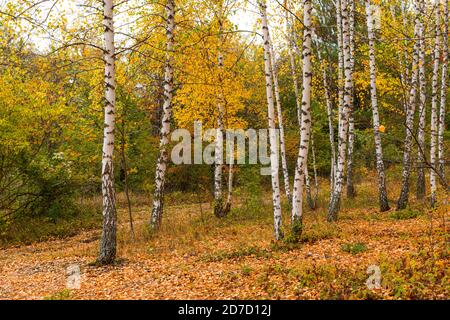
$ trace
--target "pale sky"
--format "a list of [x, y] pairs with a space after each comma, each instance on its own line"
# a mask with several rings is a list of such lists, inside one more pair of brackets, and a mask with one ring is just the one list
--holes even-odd
[[[63, 15], [67, 17], [68, 21], [67, 25], [70, 29], [71, 24], [84, 15], [88, 9], [79, 6], [86, 2], [82, 0], [33, 0], [37, 2], [43, 2], [39, 4], [41, 12], [35, 16], [40, 20], [43, 20], [47, 14], [49, 9], [52, 8], [52, 17], [58, 17], [58, 15]], [[258, 8], [256, 4], [256, 0], [253, 0], [246, 4], [246, 8], [240, 8], [229, 18], [233, 23], [237, 25], [239, 30], [257, 31], [261, 34], [260, 27], [257, 23], [259, 16]], [[46, 35], [43, 36], [36, 33], [31, 38], [31, 40], [38, 49], [44, 51], [48, 48], [50, 41]], [[277, 35], [279, 36], [283, 31], [285, 25], [271, 25], [271, 30], [275, 48], [282, 44], [277, 44]], [[280, 12], [278, 6], [274, 1], [270, 1], [268, 9], [269, 19], [269, 24], [271, 20], [270, 16], [272, 12]], [[116, 15], [115, 26], [123, 25], [127, 18], [126, 13], [123, 13]], [[18, 0], [0, 0], [0, 10], [9, 2]], [[260, 37], [256, 37], [256, 41], [260, 42], [261, 41]], [[253, 34], [248, 33], [248, 37], [253, 38]], [[146, 1], [144, 0], [135, 0], [138, 1]]]

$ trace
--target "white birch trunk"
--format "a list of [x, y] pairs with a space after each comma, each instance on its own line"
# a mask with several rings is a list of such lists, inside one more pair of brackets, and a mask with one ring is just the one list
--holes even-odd
[[218, 15], [219, 21], [219, 35], [220, 41], [218, 52], [219, 86], [219, 94], [217, 98], [217, 109], [218, 113], [217, 126], [217, 131], [215, 143], [215, 160], [214, 183], [214, 213], [216, 217], [222, 217], [226, 215], [224, 208], [222, 189], [223, 161], [224, 128], [224, 96], [222, 90], [223, 80], [222, 76], [224, 60], [222, 51], [223, 41], [223, 34], [222, 7], [220, 7], [220, 11]]
[[105, 84], [104, 130], [102, 157], [102, 184], [103, 206], [103, 224], [99, 256], [97, 261], [101, 264], [109, 264], [113, 262], [116, 256], [116, 218], [116, 205], [114, 179], [113, 161], [114, 145], [115, 117], [116, 84], [115, 81], [115, 50], [114, 39], [113, 0], [104, 0], [104, 21], [103, 19], [104, 30], [105, 52], [104, 50], [105, 70], [104, 78]]
[[[419, 50], [419, 42], [415, 40], [413, 52], [412, 67], [411, 82], [409, 94], [409, 100], [407, 106], [407, 110], [405, 124], [405, 135], [403, 159], [402, 182], [401, 193], [397, 203], [397, 211], [406, 208], [408, 202], [409, 192], [409, 180], [411, 172], [411, 153], [413, 136], [412, 138], [413, 131], [414, 117], [416, 106], [416, 96], [417, 90]], [[420, 22], [418, 13], [416, 12], [414, 36], [414, 40], [419, 37]]]
[[292, 231], [295, 236], [299, 236], [302, 231], [302, 219], [303, 185], [305, 172], [305, 168], [307, 164], [311, 126], [311, 103], [312, 69], [311, 57], [312, 53], [312, 40], [311, 19], [312, 5], [311, 0], [304, 0], [303, 5], [303, 23], [304, 27], [302, 61], [303, 59], [303, 80], [302, 103], [302, 115], [300, 133], [300, 144], [295, 173], [292, 208]]
[[229, 170], [228, 181], [228, 192], [227, 199], [224, 210], [225, 213], [228, 213], [231, 209], [232, 200], [233, 186], [234, 168], [233, 170], [234, 164], [234, 152], [231, 156], [230, 154], [230, 161], [228, 169]]
[[275, 57], [272, 43], [269, 38], [270, 44], [270, 52], [272, 69], [274, 88], [277, 109], [278, 121], [279, 132], [280, 138], [280, 143], [281, 159], [284, 182], [285, 192], [289, 203], [292, 199], [291, 198], [289, 177], [286, 157], [285, 138], [282, 111], [278, 80], [278, 68]]
[[330, 197], [333, 192], [334, 181], [335, 177], [336, 159], [336, 151], [334, 137], [333, 112], [333, 106], [331, 98], [331, 95], [328, 82], [328, 75], [325, 66], [324, 62], [321, 57], [320, 48], [318, 48], [318, 57], [321, 67], [323, 84], [325, 92], [326, 105], [327, 109], [327, 114], [329, 130], [329, 137], [331, 153], [331, 157], [330, 180]]
[[436, 172], [433, 170], [438, 168], [436, 159], [437, 143], [438, 117], [438, 86], [439, 70], [440, 48], [440, 40], [441, 36], [440, 31], [440, 6], [436, 6], [435, 19], [435, 44], [433, 56], [432, 92], [431, 113], [431, 121], [430, 152], [430, 164], [432, 168], [430, 170], [430, 190], [431, 194], [430, 199], [430, 203], [432, 207], [435, 207], [437, 203], [437, 195]]
[[374, 18], [371, 11], [370, 0], [366, 0], [366, 4], [367, 24], [368, 28], [369, 46], [370, 70], [371, 103], [372, 107], [373, 122], [374, 138], [375, 142], [376, 164], [378, 179], [379, 199], [380, 211], [383, 212], [389, 210], [388, 198], [387, 196], [386, 185], [385, 170], [384, 166], [381, 139], [379, 128], [380, 123], [379, 118], [376, 81], [376, 69], [375, 46], [375, 41]]
[[329, 210], [327, 220], [331, 222], [337, 220], [338, 212], [339, 212], [344, 178], [344, 172], [346, 156], [350, 110], [352, 101], [351, 94], [352, 94], [353, 82], [351, 68], [351, 64], [349, 36], [348, 9], [347, 2], [346, 0], [341, 0], [341, 10], [343, 50], [343, 57], [345, 81], [344, 90], [344, 104], [340, 112], [339, 127], [338, 150], [338, 158], [337, 163], [335, 183], [333, 195], [330, 202]]
[[442, 76], [441, 83], [440, 109], [439, 116], [438, 139], [438, 155], [439, 169], [441, 180], [445, 180], [445, 168], [444, 137], [445, 125], [447, 88], [448, 66], [448, 35], [449, 31], [448, 26], [448, 0], [444, 0], [443, 16], [444, 26], [442, 35], [443, 47], [442, 69], [441, 76]]
[[315, 148], [314, 139], [312, 131], [311, 132], [311, 145], [312, 165], [313, 169], [314, 189], [314, 196], [311, 190], [312, 188], [308, 170], [308, 166], [307, 165], [305, 169], [306, 175], [305, 173], [306, 193], [306, 197], [308, 204], [308, 205], [311, 210], [315, 210], [317, 208], [318, 186], [318, 180], [316, 163]]
[[[337, 37], [338, 45], [337, 44], [338, 52], [338, 99], [339, 103], [338, 108], [338, 126], [341, 121], [342, 110], [344, 105], [344, 58], [343, 53], [344, 51], [343, 46], [342, 11], [342, 5], [341, 0], [336, 0]], [[335, 169], [337, 169], [337, 165]]]
[[158, 229], [161, 224], [163, 211], [164, 197], [164, 191], [168, 158], [168, 153], [167, 146], [169, 142], [169, 136], [171, 128], [173, 90], [174, 70], [173, 66], [174, 62], [173, 56], [174, 44], [174, 35], [175, 23], [174, 19], [175, 13], [175, 5], [174, 0], [167, 0], [166, 7], [166, 60], [164, 82], [164, 90], [163, 113], [161, 124], [159, 155], [157, 162], [155, 180], [155, 187], [151, 220], [151, 227], [154, 229]]
[[[408, 52], [407, 47], [408, 49], [408, 39], [405, 39], [404, 43], [404, 47], [405, 46], [403, 51], [404, 55], [404, 61], [403, 59], [405, 69], [404, 76], [404, 86], [408, 88], [410, 84], [410, 75], [411, 77], [410, 69], [408, 61], [409, 61]], [[402, 15], [403, 19], [403, 32], [408, 35], [408, 22], [407, 15], [406, 4], [404, 1], [401, 5]], [[407, 101], [404, 106], [404, 111], [406, 115], [407, 112]]]
[[258, 0], [262, 22], [262, 29], [264, 45], [264, 64], [266, 87], [266, 91], [268, 107], [268, 122], [270, 146], [271, 171], [272, 187], [272, 195], [274, 215], [274, 226], [275, 238], [278, 240], [283, 239], [281, 209], [281, 201], [280, 197], [278, 156], [275, 120], [275, 116], [273, 92], [273, 84], [272, 79], [273, 79], [270, 62], [270, 38], [266, 12], [267, 8], [265, 0]]
[[[289, 13], [286, 9], [285, 15], [286, 21], [286, 30], [288, 49], [289, 58], [290, 62], [290, 66], [291, 76], [293, 81], [293, 85], [295, 97], [297, 114], [297, 120], [300, 127], [301, 124], [301, 105], [298, 80], [295, 61], [294, 50], [297, 51], [298, 49], [295, 43], [295, 33], [289, 17]], [[288, 4], [286, 0], [285, 5], [288, 9]]]
[[[426, 192], [425, 187], [424, 150], [425, 152], [425, 137], [426, 115], [426, 86], [425, 63], [425, 46], [423, 18], [420, 18], [419, 37], [419, 59], [418, 63], [419, 73], [419, 107], [418, 142], [417, 175], [417, 184], [416, 195], [417, 199], [423, 200]], [[421, 17], [424, 17], [425, 13], [423, 0], [420, 0], [420, 13]]]
[[319, 185], [317, 169], [316, 160], [316, 153], [315, 148], [314, 137], [312, 131], [311, 132], [311, 146], [313, 165], [314, 181], [314, 185], [315, 189], [313, 198], [314, 202], [314, 207], [317, 208], [317, 201], [319, 190]]
[[[354, 119], [354, 88], [352, 85], [351, 96], [351, 105], [349, 123], [348, 151], [347, 172], [347, 179], [346, 183], [347, 191], [347, 198], [354, 198], [356, 194], [355, 191], [353, 175], [354, 175], [353, 169], [354, 165], [353, 161], [354, 153], [355, 130]], [[349, 31], [350, 53], [350, 66], [353, 79], [354, 67], [354, 24], [354, 20], [355, 2], [350, 0], [349, 9]]]
[[353, 106], [349, 118], [349, 130], [348, 137], [347, 160], [347, 166], [346, 185], [346, 189], [347, 197], [351, 199], [355, 197], [356, 195], [353, 178], [353, 166], [354, 168], [353, 159], [354, 152], [355, 128], [353, 111]]

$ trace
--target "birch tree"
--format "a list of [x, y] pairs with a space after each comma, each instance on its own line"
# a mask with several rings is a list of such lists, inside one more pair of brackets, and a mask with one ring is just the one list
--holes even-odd
[[366, 9], [369, 44], [370, 74], [371, 101], [372, 109], [372, 115], [374, 135], [376, 159], [376, 166], [378, 178], [379, 203], [381, 212], [389, 210], [388, 198], [387, 196], [385, 172], [380, 132], [379, 127], [380, 123], [379, 118], [378, 103], [376, 81], [376, 68], [375, 45], [375, 18], [373, 15], [370, 0], [367, 0], [365, 5]]
[[322, 66], [322, 71], [323, 83], [325, 90], [325, 94], [327, 109], [327, 114], [329, 130], [329, 137], [331, 152], [331, 157], [330, 180], [330, 196], [333, 192], [333, 188], [335, 181], [336, 159], [335, 134], [334, 136], [333, 112], [333, 107], [331, 98], [331, 94], [328, 85], [328, 77], [327, 72], [324, 66]]
[[323, 61], [320, 48], [317, 40], [317, 49], [318, 59], [321, 66], [322, 77], [323, 85], [325, 92], [325, 96], [327, 111], [327, 115], [329, 131], [329, 137], [331, 153], [330, 179], [330, 196], [332, 196], [335, 177], [336, 159], [336, 153], [334, 133], [333, 116], [333, 103], [331, 98], [331, 94], [329, 86], [327, 70], [325, 61]]
[[430, 199], [430, 203], [432, 207], [436, 206], [437, 199], [437, 195], [436, 174], [434, 170], [437, 166], [436, 155], [437, 138], [438, 122], [438, 87], [439, 69], [440, 47], [440, 40], [441, 36], [440, 31], [440, 7], [441, 6], [437, 5], [435, 11], [435, 43], [433, 57], [432, 91], [431, 112], [431, 124], [430, 129], [431, 133], [430, 140], [430, 164], [432, 168], [430, 168], [430, 190], [431, 194]]
[[345, 79], [343, 97], [343, 105], [340, 110], [339, 125], [338, 150], [338, 154], [335, 183], [333, 194], [330, 203], [327, 220], [330, 221], [336, 221], [340, 207], [344, 174], [345, 162], [346, 156], [349, 121], [351, 105], [353, 82], [351, 69], [349, 28], [348, 15], [348, 9], [347, 0], [341, 0], [341, 14], [343, 50], [343, 57], [344, 79]]
[[155, 184], [155, 188], [153, 200], [153, 205], [151, 219], [151, 227], [154, 229], [158, 229], [161, 224], [163, 211], [165, 182], [168, 159], [168, 153], [167, 146], [169, 142], [169, 136], [171, 128], [172, 114], [173, 85], [174, 77], [174, 64], [173, 53], [174, 49], [175, 11], [175, 0], [167, 0], [165, 8], [166, 19], [166, 56], [164, 82], [164, 88], [163, 113], [161, 121], [161, 126], [159, 152], [156, 169]]
[[[291, 76], [293, 80], [293, 84], [296, 104], [297, 118], [299, 128], [301, 128], [302, 122], [302, 111], [301, 100], [299, 90], [299, 86], [297, 76], [297, 72], [294, 54], [294, 50], [298, 56], [302, 56], [301, 52], [297, 45], [297, 35], [291, 24], [289, 16], [289, 9], [287, 1], [285, 1], [286, 15], [286, 30], [288, 46], [288, 50], [290, 59], [290, 64]], [[305, 166], [305, 187], [307, 202], [311, 209], [315, 210], [315, 201], [312, 196], [311, 191], [311, 186], [310, 179], [308, 171], [308, 163]]]
[[285, 0], [285, 8], [288, 10], [285, 10], [286, 28], [286, 35], [288, 47], [288, 51], [290, 64], [290, 70], [293, 83], [296, 104], [297, 116], [297, 120], [300, 127], [301, 124], [301, 107], [299, 86], [297, 76], [297, 71], [294, 53], [294, 51], [298, 51], [295, 38], [295, 33], [289, 15], [289, 3]]
[[103, 27], [104, 25], [104, 58], [105, 64], [104, 71], [105, 96], [104, 119], [104, 131], [102, 155], [102, 186], [103, 208], [103, 224], [99, 256], [97, 262], [100, 264], [110, 264], [115, 260], [116, 254], [116, 207], [113, 160], [114, 146], [115, 114], [116, 93], [115, 68], [114, 20], [113, 17], [114, 0], [104, 0], [103, 4], [104, 14]]
[[[353, 160], [354, 154], [355, 128], [354, 119], [354, 90], [352, 85], [351, 98], [351, 104], [349, 122], [348, 145], [347, 175], [346, 188], [347, 193], [347, 197], [351, 198], [355, 198], [355, 191], [353, 175], [354, 175], [353, 170], [354, 164]], [[351, 0], [348, 7], [349, 21], [349, 35], [350, 57], [350, 67], [353, 78], [355, 61], [354, 56], [354, 34], [355, 22], [354, 18], [355, 10], [355, 2]]]
[[[409, 180], [411, 172], [411, 150], [412, 148], [414, 116], [416, 107], [416, 99], [417, 89], [418, 71], [419, 49], [419, 42], [415, 39], [418, 39], [420, 30], [420, 20], [417, 8], [416, 10], [414, 37], [415, 41], [413, 51], [410, 86], [409, 97], [407, 104], [407, 110], [405, 122], [405, 136], [403, 157], [402, 180], [401, 192], [397, 204], [397, 211], [406, 208], [408, 202], [409, 192]], [[417, 6], [417, 2], [414, 4]]]
[[[344, 104], [344, 58], [343, 35], [342, 12], [342, 5], [341, 1], [345, 0], [336, 0], [335, 4], [336, 10], [337, 32], [337, 37], [338, 45], [337, 43], [338, 57], [338, 116], [338, 127], [341, 122], [342, 111]], [[337, 164], [336, 167], [337, 170]]]
[[449, 31], [448, 26], [448, 0], [444, 0], [443, 13], [443, 31], [442, 35], [443, 47], [442, 45], [443, 50], [441, 78], [441, 84], [440, 107], [439, 117], [438, 138], [438, 154], [439, 168], [440, 176], [445, 180], [445, 171], [444, 136], [445, 126], [446, 106], [447, 88], [448, 66], [448, 35]]
[[315, 210], [317, 208], [318, 186], [318, 181], [316, 161], [315, 151], [315, 147], [313, 134], [311, 129], [311, 134], [310, 138], [311, 142], [311, 149], [313, 173], [314, 183], [314, 195], [311, 191], [311, 182], [309, 176], [308, 166], [305, 167], [305, 174], [306, 194], [306, 198], [308, 205], [311, 210]]
[[223, 1], [221, 0], [218, 6], [217, 12], [215, 13], [218, 20], [219, 28], [218, 32], [219, 36], [219, 42], [217, 58], [218, 60], [218, 81], [219, 87], [217, 101], [217, 111], [218, 115], [217, 120], [217, 131], [215, 145], [215, 160], [214, 183], [214, 212], [215, 216], [220, 218], [226, 216], [231, 209], [233, 173], [233, 164], [231, 161], [229, 165], [228, 188], [228, 197], [224, 205], [222, 186], [224, 162], [223, 159], [224, 131], [224, 125], [226, 111], [225, 108], [225, 97], [223, 88], [224, 82], [224, 62], [223, 49], [225, 41], [224, 31], [223, 27], [224, 23], [225, 10]]
[[270, 37], [267, 16], [267, 6], [265, 0], [259, 0], [258, 2], [261, 16], [264, 51], [264, 65], [266, 88], [266, 92], [268, 108], [268, 122], [269, 132], [271, 168], [272, 192], [272, 196], [274, 215], [274, 231], [276, 240], [279, 240], [283, 238], [282, 224], [280, 191], [279, 182], [279, 168], [278, 164], [279, 160], [278, 156], [275, 120], [275, 115], [273, 91], [273, 78], [270, 61]]
[[279, 132], [280, 138], [280, 147], [282, 168], [284, 180], [284, 185], [286, 196], [289, 203], [292, 199], [291, 198], [289, 177], [286, 157], [285, 136], [284, 131], [282, 110], [278, 79], [278, 67], [274, 53], [273, 46], [270, 38], [270, 53], [272, 70], [274, 87], [275, 97], [277, 109], [278, 121]]
[[[226, 214], [223, 209], [222, 182], [223, 168], [223, 153], [224, 131], [224, 98], [222, 90], [219, 87], [219, 92], [217, 100], [217, 109], [218, 113], [217, 124], [217, 131], [215, 143], [215, 160], [214, 183], [214, 214], [218, 217], [222, 217]], [[221, 48], [222, 48], [223, 38], [222, 3], [220, 3], [219, 14], [218, 12], [219, 34], [219, 46], [217, 60], [218, 58], [219, 80], [219, 86], [221, 86], [222, 80], [222, 73], [224, 60]]]
[[[404, 70], [403, 77], [405, 86], [406, 85], [410, 83], [410, 78], [411, 74], [409, 65], [408, 60], [409, 62], [409, 57], [407, 48], [408, 46], [408, 40], [409, 39], [405, 38], [404, 43], [404, 51], [403, 49], [404, 57], [404, 61], [403, 59], [404, 66]], [[408, 26], [407, 7], [408, 3], [405, 1], [401, 3], [402, 21], [403, 31], [404, 35], [408, 33]], [[407, 104], [405, 104], [405, 109], [404, 107], [405, 114], [407, 111]]]
[[302, 58], [303, 70], [302, 113], [300, 133], [300, 144], [295, 173], [293, 193], [292, 212], [292, 231], [295, 236], [299, 236], [302, 231], [302, 213], [303, 191], [303, 186], [308, 156], [310, 135], [311, 135], [311, 95], [312, 73], [312, 65], [311, 61], [312, 49], [312, 30], [311, 19], [312, 5], [311, 0], [303, 0], [303, 23], [304, 29]]
[[419, 53], [418, 52], [419, 84], [419, 107], [418, 111], [419, 113], [418, 136], [418, 155], [417, 164], [418, 168], [417, 173], [417, 186], [416, 195], [417, 199], [423, 199], [425, 195], [425, 181], [424, 158], [424, 154], [421, 150], [425, 150], [425, 136], [426, 114], [426, 86], [425, 63], [425, 39], [423, 18], [425, 15], [424, 4], [423, 0], [421, 0], [419, 4], [420, 6], [419, 10], [421, 17], [420, 21], [418, 45]]

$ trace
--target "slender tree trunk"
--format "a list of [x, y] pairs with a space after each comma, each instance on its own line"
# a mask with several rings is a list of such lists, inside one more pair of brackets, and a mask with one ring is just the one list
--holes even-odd
[[346, 190], [347, 197], [351, 199], [355, 198], [356, 194], [354, 183], [354, 174], [353, 170], [354, 166], [353, 161], [354, 155], [354, 151], [355, 129], [354, 120], [353, 109], [352, 109], [349, 119], [349, 128], [347, 156], [348, 157], [347, 162]]
[[228, 165], [228, 193], [226, 203], [224, 208], [223, 211], [225, 215], [229, 213], [231, 209], [232, 201], [233, 186], [234, 170], [234, 151], [235, 153], [234, 146], [233, 137], [228, 138], [228, 132], [226, 133], [227, 137], [227, 150], [232, 150], [229, 154]]
[[[407, 88], [408, 88], [411, 81], [410, 77], [411, 77], [409, 62], [408, 49], [407, 51], [408, 45], [408, 39], [404, 39], [404, 51], [403, 49], [404, 56], [404, 65], [405, 69], [404, 74], [404, 83]], [[408, 35], [408, 21], [407, 16], [406, 1], [401, 3], [402, 16], [403, 28], [403, 32]], [[407, 107], [408, 109], [407, 102], [404, 105], [404, 109], [405, 115], [407, 112]], [[405, 97], [405, 100], [407, 100], [407, 97]]]
[[442, 68], [441, 77], [442, 75], [441, 84], [440, 109], [439, 117], [438, 138], [438, 153], [439, 171], [442, 178], [441, 180], [445, 180], [445, 162], [444, 143], [444, 139], [446, 108], [447, 87], [448, 65], [448, 35], [449, 31], [448, 26], [448, 0], [444, 0], [444, 11], [443, 13], [444, 27], [442, 35], [443, 35], [443, 51]]
[[370, 69], [371, 102], [372, 106], [374, 138], [375, 142], [376, 164], [378, 179], [379, 199], [380, 211], [383, 212], [390, 209], [388, 202], [386, 187], [385, 169], [384, 166], [381, 139], [379, 128], [379, 117], [376, 82], [376, 69], [375, 46], [375, 41], [374, 18], [371, 11], [370, 0], [366, 0], [367, 27], [368, 25], [369, 47]]
[[[224, 42], [223, 29], [223, 11], [222, 4], [221, 2], [218, 16], [219, 22], [219, 43], [220, 41], [218, 52], [219, 89], [219, 93], [217, 105], [218, 116], [217, 123], [218, 126], [217, 131], [215, 149], [215, 162], [214, 181], [215, 187], [214, 195], [215, 199], [214, 204], [214, 212], [215, 216], [220, 218], [226, 216], [231, 208], [231, 195], [227, 197], [227, 202], [224, 204], [222, 188], [223, 164], [223, 154], [224, 132], [225, 99], [223, 88], [223, 75], [224, 59], [222, 50]], [[232, 192], [232, 170], [230, 170], [231, 176], [229, 173], [229, 186], [228, 193]]]
[[311, 132], [311, 102], [312, 68], [311, 58], [312, 52], [312, 38], [311, 19], [312, 5], [311, 0], [303, 0], [303, 23], [304, 27], [302, 61], [303, 59], [303, 80], [302, 103], [302, 115], [300, 133], [300, 144], [295, 173], [292, 209], [292, 229], [294, 236], [299, 236], [302, 231], [302, 202], [304, 176], [307, 163], [309, 147], [309, 143]]
[[175, 13], [175, 4], [174, 0], [167, 0], [166, 5], [166, 59], [164, 83], [164, 90], [163, 113], [161, 124], [161, 130], [159, 151], [159, 155], [157, 163], [155, 181], [155, 190], [153, 200], [153, 205], [151, 219], [151, 227], [154, 229], [159, 229], [162, 221], [163, 208], [164, 200], [165, 178], [168, 160], [168, 153], [167, 146], [169, 142], [169, 136], [171, 128], [173, 90], [174, 72], [174, 60], [173, 56], [174, 44], [174, 35], [175, 23], [174, 19]]
[[234, 164], [234, 149], [233, 151], [230, 155], [229, 165], [228, 170], [229, 170], [228, 175], [228, 191], [227, 200], [225, 206], [224, 211], [226, 214], [230, 212], [231, 208], [232, 200], [233, 186], [234, 168], [233, 170]]
[[285, 138], [282, 113], [281, 100], [279, 91], [278, 76], [278, 68], [274, 54], [272, 42], [270, 42], [270, 51], [272, 70], [274, 87], [278, 119], [278, 125], [280, 132], [280, 145], [282, 169], [283, 173], [285, 191], [289, 204], [291, 201], [290, 185], [289, 178], [286, 157]]
[[317, 207], [317, 202], [319, 190], [319, 185], [316, 160], [316, 155], [314, 137], [312, 131], [311, 132], [311, 146], [313, 165], [314, 181], [314, 185], [315, 189], [313, 198], [315, 206], [316, 209]]
[[[339, 101], [338, 108], [338, 127], [341, 122], [341, 117], [343, 109], [344, 103], [344, 57], [343, 36], [342, 13], [342, 5], [341, 0], [336, 0], [337, 37], [338, 45], [337, 44], [338, 52], [338, 103]], [[335, 172], [337, 169], [337, 161], [336, 165]]]
[[338, 156], [334, 189], [333, 195], [330, 202], [329, 210], [327, 219], [329, 222], [336, 221], [337, 219], [340, 206], [344, 176], [345, 160], [346, 156], [349, 121], [350, 112], [352, 100], [351, 96], [353, 88], [353, 83], [351, 67], [349, 36], [348, 10], [347, 1], [345, 0], [341, 0], [341, 10], [343, 50], [343, 60], [345, 73], [344, 98], [344, 105], [340, 111], [339, 128], [338, 151]]
[[314, 138], [311, 130], [311, 143], [312, 165], [313, 169], [314, 187], [314, 195], [312, 192], [311, 183], [308, 170], [308, 167], [305, 168], [305, 172], [306, 172], [305, 176], [306, 190], [306, 197], [308, 205], [311, 210], [315, 210], [317, 208], [318, 186], [318, 180], [317, 173], [316, 160], [315, 151]]
[[[419, 111], [418, 138], [418, 156], [417, 163], [418, 169], [416, 197], [420, 200], [424, 199], [426, 191], [425, 182], [424, 154], [420, 151], [425, 150], [425, 137], [426, 115], [426, 86], [425, 63], [425, 46], [423, 18], [421, 20], [419, 31], [419, 60], [418, 64], [419, 70]], [[425, 13], [423, 0], [420, 0], [420, 10], [421, 16], [424, 17]]]
[[114, 180], [113, 160], [114, 146], [115, 114], [116, 85], [115, 80], [115, 52], [114, 37], [113, 0], [104, 0], [104, 30], [105, 50], [104, 54], [105, 66], [105, 72], [104, 79], [105, 83], [104, 134], [102, 157], [102, 184], [103, 206], [103, 224], [99, 256], [97, 262], [100, 264], [111, 264], [115, 260], [116, 254], [116, 204]]
[[[354, 88], [352, 85], [351, 100], [351, 108], [349, 122], [348, 152], [347, 171], [347, 180], [346, 184], [347, 190], [347, 198], [354, 198], [356, 195], [354, 184], [354, 170], [353, 172], [354, 164], [353, 160], [354, 156], [355, 127], [354, 122]], [[350, 65], [352, 76], [353, 78], [354, 68], [354, 20], [355, 2], [350, 0], [349, 9], [349, 31], [350, 53]]]
[[435, 12], [435, 44], [433, 56], [432, 92], [431, 113], [431, 125], [430, 148], [430, 163], [432, 167], [430, 170], [430, 189], [431, 193], [430, 200], [431, 207], [435, 207], [437, 203], [437, 193], [436, 174], [433, 169], [437, 168], [436, 154], [438, 122], [438, 86], [439, 70], [440, 48], [440, 40], [441, 36], [440, 31], [440, 6], [438, 5]]
[[274, 215], [274, 228], [276, 241], [283, 238], [280, 195], [279, 178], [278, 153], [276, 133], [274, 104], [272, 75], [270, 61], [270, 38], [266, 12], [267, 8], [265, 0], [258, 0], [262, 22], [262, 29], [264, 45], [264, 63], [266, 87], [266, 91], [268, 107], [268, 121], [270, 145], [271, 171], [272, 185], [272, 191]]
[[[406, 50], [401, 50], [401, 52], [399, 51], [396, 52], [397, 59], [401, 62], [401, 69], [400, 78], [402, 86], [405, 86], [407, 82], [406, 70], [407, 66], [407, 61], [405, 57], [406, 57], [407, 53], [403, 52]], [[393, 5], [391, 8], [391, 16], [393, 20], [394, 22], [396, 18], [396, 9]], [[401, 12], [400, 14], [403, 15], [403, 2], [400, 6]], [[405, 33], [405, 28], [403, 25], [403, 29], [402, 32]], [[404, 16], [403, 19], [405, 19]], [[405, 108], [404, 111], [406, 110]]]
[[[296, 46], [294, 33], [293, 27], [290, 21], [289, 13], [286, 9], [286, 31], [287, 37], [288, 51], [290, 62], [290, 66], [291, 76], [293, 81], [293, 85], [295, 97], [297, 114], [297, 120], [300, 127], [301, 124], [301, 105], [298, 80], [295, 61], [294, 50], [296, 51], [297, 46]], [[288, 8], [288, 4], [285, 0], [285, 7]]]
[[330, 181], [330, 197], [332, 196], [335, 176], [336, 160], [336, 151], [334, 137], [333, 112], [333, 106], [331, 98], [331, 94], [329, 88], [327, 71], [323, 61], [321, 57], [320, 49], [318, 47], [318, 56], [319, 62], [321, 66], [323, 84], [325, 92], [325, 96], [327, 109], [327, 114], [329, 130], [329, 137], [331, 153], [331, 158]]
[[[413, 136], [412, 138], [414, 117], [416, 106], [416, 97], [418, 73], [419, 45], [418, 41], [415, 40], [413, 52], [412, 71], [408, 105], [407, 106], [407, 111], [405, 123], [405, 135], [403, 159], [402, 182], [401, 193], [397, 203], [397, 211], [406, 208], [408, 202], [409, 192], [409, 181], [411, 170], [411, 153]], [[414, 38], [416, 40], [419, 36], [420, 24], [418, 11], [416, 12]]]
[[[214, 214], [218, 217], [224, 217], [223, 206], [222, 186], [223, 164], [223, 146], [224, 138], [223, 140], [224, 129], [223, 122], [224, 108], [223, 97], [220, 93], [220, 97], [218, 99], [218, 107], [217, 132], [215, 146], [215, 159], [214, 182], [214, 199]], [[219, 69], [223, 68], [223, 60], [222, 53], [219, 53]]]
[[305, 170], [304, 168], [305, 174], [305, 191], [306, 201], [310, 209], [313, 210], [315, 209], [312, 197], [311, 190], [311, 182], [309, 173], [308, 166], [305, 166]]
[[129, 215], [130, 231], [133, 239], [135, 238], [135, 234], [134, 230], [132, 212], [131, 201], [129, 193], [128, 169], [127, 159], [125, 150], [126, 140], [126, 133], [125, 116], [126, 112], [124, 110], [124, 113], [122, 117], [121, 144], [121, 150], [122, 166], [124, 177], [124, 190], [127, 202], [128, 211]]
[[[295, 51], [296, 55], [301, 57], [302, 54], [297, 44], [297, 35], [290, 22], [288, 9], [286, 11], [286, 20], [288, 40], [289, 51], [290, 59], [291, 75], [293, 79], [294, 90], [296, 102], [297, 118], [298, 123], [298, 127], [301, 128], [302, 122], [302, 112], [301, 99], [299, 91], [299, 86], [297, 76], [296, 65], [294, 56], [293, 52]], [[313, 202], [311, 194], [311, 188], [310, 177], [308, 171], [308, 163], [305, 166], [305, 182], [305, 194], [307, 199], [307, 203], [311, 206]], [[286, 8], [288, 8], [287, 0], [285, 2]]]

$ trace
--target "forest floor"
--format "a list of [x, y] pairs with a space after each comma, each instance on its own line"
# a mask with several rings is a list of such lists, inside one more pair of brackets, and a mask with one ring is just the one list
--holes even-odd
[[[146, 227], [149, 214], [149, 207], [134, 208], [136, 234], [134, 241], [130, 236], [126, 209], [119, 210], [118, 261], [113, 266], [99, 267], [92, 264], [96, 259], [100, 230], [84, 231], [73, 237], [51, 240], [28, 245], [10, 247], [0, 250], [0, 299], [399, 299], [449, 299], [450, 293], [446, 219], [449, 207], [442, 206], [437, 210], [432, 211], [421, 204], [413, 203], [409, 209], [397, 213], [393, 210], [383, 213], [378, 213], [375, 181], [371, 180], [357, 185], [358, 195], [355, 200], [344, 199], [338, 223], [328, 224], [325, 219], [327, 191], [325, 181], [319, 199], [320, 209], [305, 212], [305, 229], [300, 242], [286, 241], [278, 243], [273, 242], [270, 194], [264, 194], [265, 201], [254, 204], [260, 208], [255, 215], [244, 199], [230, 216], [221, 220], [212, 217], [209, 204], [167, 205], [163, 227], [158, 234], [151, 234]], [[66, 290], [66, 268], [74, 263], [81, 267], [81, 288]], [[368, 266], [379, 266], [381, 273], [381, 289], [369, 289], [366, 284]], [[284, 224], [287, 231], [289, 221], [287, 207], [284, 207]]]

